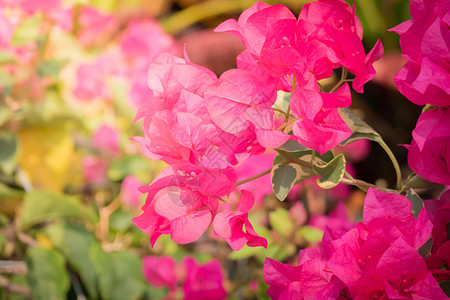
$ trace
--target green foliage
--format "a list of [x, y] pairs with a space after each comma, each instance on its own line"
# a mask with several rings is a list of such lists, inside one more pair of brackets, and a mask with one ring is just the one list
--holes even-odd
[[303, 237], [303, 238], [306, 242], [311, 243], [319, 242], [322, 240], [323, 232], [323, 231], [311, 226], [305, 225], [306, 226], [302, 226], [296, 233], [297, 234]]
[[412, 205], [412, 213], [415, 218], [416, 220], [421, 210], [423, 209], [424, 205], [423, 201], [419, 195], [412, 189], [409, 189], [406, 195], [407, 198], [411, 201]]
[[93, 246], [89, 252], [89, 257], [92, 261], [97, 272], [99, 280], [99, 288], [102, 299], [121, 300], [131, 300], [139, 298], [143, 294], [145, 285], [144, 279], [141, 271], [142, 267], [141, 259], [137, 256], [129, 252], [121, 251], [112, 252], [108, 253], [102, 250], [100, 246]]
[[295, 182], [297, 177], [296, 165], [292, 164], [279, 164], [272, 168], [271, 175], [271, 179], [273, 190], [275, 194], [279, 200], [284, 201]]
[[68, 223], [70, 224], [53, 224], [45, 228], [45, 232], [49, 237], [55, 248], [60, 251], [73, 269], [75, 271], [79, 274], [85, 287], [91, 299], [98, 299], [97, 285], [98, 277], [93, 263], [89, 259], [89, 253], [90, 249], [96, 246], [100, 246], [94, 235], [88, 231], [83, 226]]
[[95, 220], [95, 216], [89, 208], [82, 205], [76, 197], [64, 195], [62, 194], [52, 193], [42, 190], [36, 190], [26, 194], [22, 210], [22, 217], [19, 224], [22, 229], [25, 229], [37, 224], [48, 221], [63, 219], [73, 219], [88, 220], [92, 222]]
[[276, 209], [276, 210], [269, 213], [269, 222], [272, 228], [279, 233], [284, 236], [290, 236], [293, 232], [294, 228], [294, 224], [293, 222], [289, 217], [289, 212], [285, 209], [280, 207]]
[[313, 165], [313, 168], [316, 173], [322, 177], [317, 179], [317, 183], [321, 188], [325, 189], [329, 189], [334, 187], [339, 184], [340, 181], [343, 177], [345, 170], [345, 163], [346, 163], [344, 155], [340, 154], [334, 158], [329, 162], [325, 164], [319, 163], [318, 164], [317, 159]]
[[65, 261], [62, 255], [58, 251], [39, 247], [33, 247], [28, 249], [27, 254], [27, 265], [28, 269], [27, 278], [28, 284], [30, 288], [33, 299], [40, 300], [56, 300], [65, 299], [69, 288], [70, 283], [68, 274], [65, 268]]
[[349, 108], [338, 108], [341, 117], [351, 130], [352, 130], [353, 134], [346, 140], [340, 143], [341, 147], [362, 139], [367, 139], [378, 142], [382, 142], [381, 136], [370, 126], [360, 118]]
[[41, 38], [40, 25], [42, 19], [42, 15], [37, 14], [32, 17], [28, 18], [21, 22], [14, 32], [11, 42], [12, 45], [17, 46], [22, 46], [27, 44], [31, 42], [37, 41]]
[[18, 147], [18, 141], [17, 137], [13, 132], [5, 131], [0, 131], [0, 169], [5, 173], [11, 175], [15, 169], [17, 163]]

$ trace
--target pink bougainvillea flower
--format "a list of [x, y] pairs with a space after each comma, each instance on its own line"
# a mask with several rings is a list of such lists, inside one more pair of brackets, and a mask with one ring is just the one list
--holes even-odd
[[292, 112], [298, 119], [294, 124], [293, 130], [294, 134], [298, 139], [299, 143], [306, 147], [314, 149], [323, 154], [351, 136], [352, 132], [340, 116], [336, 107], [348, 107], [351, 103], [351, 97], [349, 88], [346, 83], [339, 90], [334, 93], [323, 93], [304, 88], [296, 88], [291, 98], [291, 106]]
[[448, 1], [422, 1], [411, 1], [410, 11], [413, 18], [391, 29], [400, 35], [400, 45], [405, 57], [408, 61], [402, 69], [397, 74], [394, 78], [396, 84], [401, 93], [414, 103], [420, 105], [430, 104], [438, 106], [449, 105], [450, 88], [448, 84], [450, 80], [450, 64], [449, 60], [450, 54], [449, 46], [450, 42], [449, 16], [450, 4]]
[[250, 72], [246, 70], [233, 69], [222, 74], [218, 81], [209, 86], [205, 93], [206, 105], [208, 112], [215, 124], [220, 128], [226, 132], [237, 135], [242, 133], [250, 126], [255, 127], [257, 140], [264, 147], [276, 148], [284, 144], [289, 137], [284, 133], [277, 131], [272, 131], [275, 127], [275, 119], [272, 107], [276, 99], [275, 86], [267, 82], [259, 80]]
[[450, 184], [450, 111], [449, 107], [443, 107], [439, 109], [433, 109], [422, 113], [417, 122], [416, 127], [413, 131], [413, 139], [409, 147], [408, 160], [408, 164], [413, 171], [426, 180], [443, 184]]
[[266, 258], [264, 265], [264, 282], [270, 286], [266, 293], [273, 299], [302, 299], [300, 291], [301, 266], [292, 266], [284, 264], [270, 258]]
[[412, 204], [406, 197], [396, 194], [388, 193], [384, 193], [371, 188], [367, 194], [364, 202], [363, 221], [364, 224], [369, 231], [372, 231], [385, 225], [390, 223], [398, 229], [403, 234], [403, 238], [411, 244], [415, 249], [419, 249], [429, 238], [431, 234], [433, 226], [429, 217], [425, 209], [422, 209], [416, 221], [412, 213]]
[[[115, 16], [101, 12], [93, 7], [86, 6], [82, 6], [81, 9], [78, 20], [80, 27], [80, 31], [78, 35], [78, 39], [81, 44], [85, 46], [89, 46], [93, 44], [98, 43], [99, 40], [103, 40], [117, 30], [119, 25], [117, 20]], [[32, 2], [40, 2], [38, 1], [29, 0]]]
[[435, 199], [425, 200], [424, 204], [431, 219], [433, 224], [432, 241], [433, 243], [430, 257], [426, 258], [426, 262], [429, 269], [438, 282], [444, 280], [450, 280], [450, 241], [448, 241], [447, 232], [447, 226], [450, 221], [450, 190], [448, 190], [441, 195], [440, 199]]
[[450, 221], [450, 190], [448, 190], [444, 193], [443, 193], [439, 199], [432, 199], [423, 201], [434, 227], [433, 228], [432, 236], [433, 242], [432, 254], [436, 253], [437, 249], [444, 243], [447, 241], [447, 225]]
[[223, 286], [223, 277], [221, 268], [219, 263], [217, 260], [213, 260], [206, 264], [200, 266], [192, 257], [188, 257], [183, 260], [187, 277], [183, 284], [184, 300], [217, 300], [226, 299], [227, 293]]
[[179, 280], [176, 274], [176, 263], [172, 257], [163, 255], [159, 257], [153, 256], [144, 256], [142, 264], [142, 271], [146, 280], [154, 287], [168, 287], [171, 291], [175, 291], [177, 288], [177, 283]]
[[[401, 299], [447, 299], [432, 275], [427, 269], [425, 261], [416, 251], [429, 239], [432, 229], [432, 224], [424, 208], [420, 213], [416, 221], [412, 213], [412, 203], [405, 197], [400, 195], [381, 192], [370, 188], [366, 197], [363, 215], [363, 222], [346, 232], [329, 228], [325, 228], [321, 247], [305, 249], [300, 252], [298, 269], [291, 267], [286, 269], [293, 271], [288, 277], [285, 271], [273, 268], [269, 265], [267, 270], [276, 274], [264, 279], [270, 286], [269, 291], [274, 290], [278, 291], [278, 295], [288, 287], [293, 286], [295, 291], [302, 294], [304, 299], [336, 299], [342, 291], [347, 298], [358, 299], [371, 299], [375, 297], [392, 299], [401, 296]], [[276, 276], [284, 280], [267, 281]], [[294, 285], [290, 282], [299, 282]]]
[[[346, 68], [355, 75], [353, 87], [357, 92], [363, 92], [362, 85], [375, 76], [375, 71], [372, 65], [374, 61], [378, 60], [383, 55], [383, 48], [379, 40], [366, 57], [361, 40], [362, 38], [362, 27], [358, 18], [355, 13], [355, 7], [351, 8], [344, 0], [335, 1], [321, 0], [305, 4], [299, 16], [299, 25], [308, 37], [308, 39], [315, 38], [319, 43], [327, 45], [326, 56], [329, 61], [328, 64], [336, 66], [342, 66]], [[322, 64], [326, 61], [322, 60]]]
[[232, 168], [221, 169], [207, 169], [200, 167], [189, 167], [185, 166], [184, 170], [169, 166], [147, 187], [140, 188], [141, 192], [149, 193], [145, 204], [142, 208], [143, 212], [140, 216], [133, 218], [135, 225], [150, 236], [152, 246], [161, 234], [171, 234], [172, 239], [178, 243], [185, 244], [197, 240], [209, 226], [216, 212], [218, 205], [218, 198], [229, 194], [234, 187], [236, 176]]
[[91, 62], [87, 63], [83, 63], [78, 66], [76, 77], [76, 84], [74, 90], [74, 94], [79, 100], [90, 101], [97, 99], [106, 100], [112, 100], [112, 92], [106, 83], [106, 80], [112, 76], [122, 73], [121, 55], [115, 48], [114, 50], [108, 51], [104, 53]]
[[[226, 202], [219, 205], [216, 216], [215, 217], [213, 223], [214, 232], [216, 237], [224, 238], [233, 250], [238, 251], [246, 244], [251, 247], [262, 246], [266, 248], [267, 246], [267, 240], [257, 235], [248, 219], [248, 213], [254, 203], [254, 197], [249, 191], [243, 190], [241, 192], [241, 196], [234, 211], [232, 205]], [[244, 225], [245, 227], [245, 233], [244, 230]]]
[[4, 14], [3, 11], [0, 11], [0, 49], [8, 48], [10, 44], [11, 39], [13, 35], [14, 30], [14, 26], [8, 19]]
[[122, 182], [121, 187], [121, 195], [122, 201], [125, 205], [134, 209], [139, 208], [140, 206], [140, 201], [142, 193], [138, 190], [143, 184], [142, 183], [139, 179], [132, 175], [128, 175]]
[[107, 178], [106, 179], [107, 173], [107, 166], [106, 164], [101, 158], [93, 156], [85, 156], [82, 160], [83, 173], [86, 180], [90, 183], [92, 183], [97, 184], [106, 182]]
[[[214, 31], [221, 32], [228, 32], [240, 38], [245, 46], [254, 54], [259, 55], [266, 43], [279, 43], [282, 39], [283, 36], [288, 36], [292, 39], [294, 39], [295, 25], [297, 21], [295, 17], [289, 9], [282, 5], [277, 5], [271, 6], [258, 0], [255, 4], [241, 14], [238, 21], [231, 19], [224, 22], [217, 27]], [[273, 35], [276, 31], [280, 35], [276, 37]]]
[[119, 134], [117, 130], [109, 126], [105, 125], [101, 125], [94, 134], [93, 139], [93, 144], [98, 150], [115, 154], [118, 154], [119, 150]]
[[132, 67], [134, 71], [142, 70], [147, 73], [148, 66], [155, 57], [161, 53], [168, 53], [177, 54], [179, 51], [175, 44], [175, 42], [171, 36], [165, 34], [158, 22], [152, 19], [145, 19], [143, 20], [135, 20], [130, 22], [125, 30], [119, 38], [119, 43], [123, 54], [126, 60]]

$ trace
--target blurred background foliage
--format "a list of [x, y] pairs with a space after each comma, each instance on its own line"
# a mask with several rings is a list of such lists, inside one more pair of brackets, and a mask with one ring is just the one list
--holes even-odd
[[[156, 19], [166, 33], [173, 36], [179, 55], [184, 44], [193, 62], [209, 67], [218, 74], [234, 66], [236, 57], [243, 49], [240, 41], [230, 35], [212, 32], [213, 28], [228, 18], [237, 18], [242, 11], [254, 4], [254, 0], [128, 0], [63, 0], [63, 7], [73, 8], [73, 18], [68, 20], [72, 28], [66, 31], [56, 28], [54, 20], [45, 11], [27, 15], [3, 8], [5, 15], [16, 23], [10, 45], [0, 45], [0, 299], [157, 299], [161, 299], [168, 293], [167, 289], [154, 287], [145, 281], [142, 272], [142, 256], [167, 254], [179, 261], [186, 255], [194, 256], [200, 263], [218, 258], [225, 273], [225, 287], [229, 293], [229, 299], [266, 299], [266, 287], [262, 279], [262, 264], [266, 256], [282, 261], [294, 262], [300, 248], [314, 246], [321, 238], [323, 232], [318, 223], [308, 223], [314, 215], [331, 216], [336, 207], [333, 194], [323, 194], [311, 187], [304, 187], [293, 196], [302, 206], [294, 206], [295, 201], [281, 203], [270, 195], [252, 213], [251, 218], [257, 232], [271, 241], [267, 250], [244, 247], [241, 251], [232, 252], [224, 242], [205, 237], [190, 245], [177, 245], [164, 235], [152, 250], [147, 236], [132, 225], [131, 218], [137, 215], [144, 196], [130, 195], [127, 178], [133, 178], [132, 190], [149, 183], [164, 168], [164, 164], [144, 157], [136, 143], [129, 141], [130, 137], [140, 135], [140, 122], [133, 123], [136, 111], [129, 99], [130, 85], [124, 77], [104, 75], [100, 69], [94, 69], [94, 76], [105, 78], [108, 97], [96, 96], [94, 100], [82, 101], [74, 93], [79, 65], [92, 61], [117, 45], [121, 35], [134, 20]], [[403, 64], [399, 51], [397, 35], [386, 30], [409, 18], [409, 0], [356, 0], [356, 11], [364, 27], [364, 44], [369, 50], [380, 37], [385, 48], [385, 56], [377, 65], [378, 76], [366, 87], [365, 95], [354, 95], [353, 106], [365, 120], [379, 132], [393, 150], [407, 174], [406, 151], [397, 144], [409, 144], [420, 108], [405, 100], [395, 88], [392, 77]], [[354, 164], [358, 178], [381, 185], [394, 186], [395, 174], [382, 149], [374, 145], [367, 158]], [[84, 7], [89, 7], [113, 18], [117, 24], [107, 31], [107, 22], [88, 25], [106, 30], [85, 44], [78, 38], [83, 29], [80, 17]], [[345, 204], [350, 220], [357, 221], [360, 216], [364, 193], [352, 189]], [[267, 1], [268, 4], [286, 4], [297, 16], [305, 0]], [[97, 82], [91, 82], [95, 91], [101, 88]], [[112, 139], [115, 145], [107, 144]], [[182, 297], [180, 292], [173, 297]]]

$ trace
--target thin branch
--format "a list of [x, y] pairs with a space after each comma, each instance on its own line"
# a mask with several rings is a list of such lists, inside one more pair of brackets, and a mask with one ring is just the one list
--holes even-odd
[[351, 180], [353, 179], [342, 178], [340, 181], [340, 182], [348, 185], [352, 185], [357, 187], [361, 189], [366, 192], [371, 187], [378, 190], [383, 192], [390, 193], [400, 194], [400, 191], [392, 189], [385, 188], [371, 184], [361, 180], [355, 179]]
[[263, 176], [271, 172], [271, 171], [273, 167], [270, 168], [260, 173], [243, 180], [236, 183], [235, 186], [238, 186], [254, 180]]
[[29, 298], [31, 297], [31, 293], [28, 287], [12, 283], [9, 279], [1, 275], [0, 276], [0, 287], [6, 288], [5, 289], [10, 292], [23, 295]]
[[21, 261], [20, 261], [1, 260], [0, 263], [0, 273], [19, 274], [26, 274], [27, 272], [27, 266], [25, 262]]

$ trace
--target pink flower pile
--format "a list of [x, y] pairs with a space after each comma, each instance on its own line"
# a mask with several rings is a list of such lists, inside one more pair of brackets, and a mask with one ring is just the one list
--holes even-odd
[[413, 215], [411, 202], [404, 196], [381, 192], [370, 188], [364, 203], [363, 220], [357, 227], [346, 232], [340, 232], [327, 227], [320, 247], [301, 250], [298, 266], [288, 266], [267, 257], [264, 267], [264, 279], [270, 287], [267, 293], [274, 299], [447, 299], [425, 261], [417, 251], [428, 240], [433, 228], [432, 223], [425, 209], [421, 210], [416, 220]]
[[408, 163], [412, 170], [423, 178], [433, 182], [449, 185], [450, 181], [450, 83], [450, 2], [435, 0], [417, 0], [411, 1], [410, 12], [413, 18], [391, 29], [400, 35], [400, 44], [408, 63], [398, 72], [394, 79], [401, 93], [414, 103], [420, 105], [427, 104], [440, 107], [426, 111], [421, 115], [413, 132], [413, 140], [409, 148]]
[[[186, 55], [184, 60], [168, 54], [159, 54], [150, 65], [148, 83], [153, 97], [139, 108], [137, 118], [143, 118], [144, 137], [135, 137], [149, 158], [162, 160], [171, 165], [147, 187], [140, 188], [148, 196], [141, 215], [133, 219], [134, 223], [149, 235], [153, 245], [161, 234], [169, 234], [176, 243], [189, 243], [198, 239], [211, 224], [216, 237], [224, 238], [235, 251], [245, 245], [266, 247], [267, 241], [257, 235], [247, 217], [255, 200], [251, 192], [242, 189], [238, 202], [227, 197], [235, 188], [237, 175], [234, 166], [251, 156], [261, 154], [267, 149], [280, 147], [290, 138], [322, 154], [333, 148], [353, 134], [339, 114], [337, 108], [351, 106], [350, 89], [347, 82], [334, 92], [325, 93], [317, 81], [330, 77], [334, 69], [342, 67], [354, 74], [353, 88], [362, 93], [364, 84], [376, 74], [371, 64], [382, 55], [383, 49], [379, 41], [367, 56], [362, 45], [362, 27], [354, 11], [346, 2], [321, 0], [304, 6], [298, 19], [284, 6], [257, 2], [240, 16], [239, 21], [229, 20], [219, 25], [216, 31], [232, 33], [241, 39], [247, 49], [237, 58], [238, 68], [226, 71], [218, 78], [209, 70], [191, 63]], [[293, 126], [293, 136], [280, 130], [288, 125], [284, 119], [276, 116], [273, 107], [278, 91], [291, 92], [290, 109], [295, 118], [288, 120]]]

